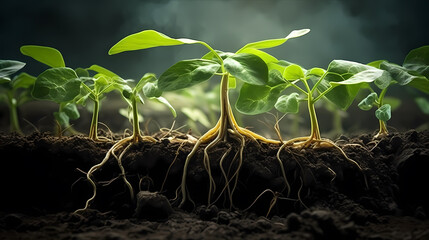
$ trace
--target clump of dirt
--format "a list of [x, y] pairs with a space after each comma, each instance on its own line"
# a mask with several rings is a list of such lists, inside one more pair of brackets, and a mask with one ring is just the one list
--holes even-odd
[[[81, 208], [92, 194], [92, 189], [86, 179], [86, 172], [94, 165], [101, 161], [113, 142], [95, 142], [83, 136], [54, 137], [48, 133], [36, 133], [26, 136], [10, 134], [0, 134], [0, 152], [3, 156], [0, 186], [3, 192], [0, 223], [0, 238], [15, 239], [60, 239], [97, 237], [134, 239], [143, 237], [152, 238], [240, 238], [253, 239], [268, 238], [272, 239], [292, 237], [299, 239], [404, 239], [414, 237], [429, 237], [429, 199], [425, 189], [429, 189], [429, 177], [426, 173], [429, 163], [429, 131], [418, 132], [413, 130], [402, 133], [393, 133], [383, 139], [373, 140], [371, 133], [350, 138], [343, 136], [335, 141], [350, 158], [357, 162], [362, 169], [346, 159], [340, 151], [332, 148], [304, 149], [285, 148], [279, 155], [284, 167], [289, 186], [285, 183], [277, 156], [279, 145], [260, 143], [247, 140], [236, 189], [232, 197], [234, 205], [232, 210], [229, 196], [225, 187], [226, 181], [219, 166], [220, 159], [229, 148], [230, 154], [223, 160], [223, 167], [231, 174], [238, 168], [233, 156], [240, 147], [231, 142], [222, 142], [209, 151], [212, 173], [216, 186], [212, 199], [213, 205], [207, 207], [209, 177], [202, 163], [204, 144], [196, 153], [189, 165], [187, 180], [189, 194], [193, 202], [189, 201], [184, 210], [178, 209], [177, 190], [180, 185], [185, 160], [193, 145], [192, 136], [175, 132], [167, 134], [163, 132], [155, 134], [156, 142], [142, 142], [132, 145], [122, 160], [129, 181], [137, 192], [154, 192], [163, 199], [168, 198], [174, 210], [163, 217], [136, 215], [136, 203], [131, 201], [114, 157], [92, 175], [97, 183], [97, 195], [89, 209], [80, 215], [72, 214], [74, 210]], [[390, 230], [401, 225], [400, 234], [393, 234]]]

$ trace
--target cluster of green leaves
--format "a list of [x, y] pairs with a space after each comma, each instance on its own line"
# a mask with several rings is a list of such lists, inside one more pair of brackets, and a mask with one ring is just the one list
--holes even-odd
[[[32, 92], [32, 96], [37, 99], [54, 101], [60, 105], [60, 110], [54, 114], [57, 120], [64, 126], [69, 126], [69, 120], [79, 118], [80, 115], [75, 104], [80, 104], [84, 105], [89, 100], [93, 102], [92, 120], [89, 135], [92, 139], [97, 140], [97, 127], [100, 102], [106, 94], [115, 90], [120, 92], [126, 101], [132, 106], [133, 116], [137, 116], [137, 105], [131, 103], [137, 99], [143, 103], [142, 91], [146, 97], [155, 99], [169, 107], [175, 116], [174, 110], [167, 100], [161, 97], [162, 92], [157, 88], [156, 79], [153, 74], [146, 74], [138, 83], [135, 87], [131, 87], [129, 83], [134, 81], [127, 81], [111, 71], [98, 65], [93, 65], [88, 68], [81, 68], [73, 69], [66, 66], [61, 53], [57, 50], [53, 48], [41, 46], [28, 45], [21, 47], [21, 52], [25, 55], [29, 56], [42, 63], [47, 64], [50, 68], [46, 70], [37, 77]], [[96, 72], [92, 76], [90, 72]], [[138, 127], [138, 120], [137, 125], [133, 125]]]
[[[307, 70], [296, 64], [280, 60], [269, 62], [270, 80], [263, 86], [251, 85], [245, 85], [241, 88], [239, 97], [235, 107], [242, 113], [251, 115], [267, 112], [274, 107], [279, 111], [285, 113], [298, 113], [300, 101], [307, 101], [313, 128], [313, 124], [317, 125], [317, 120], [313, 109], [316, 102], [322, 98], [325, 98], [343, 110], [347, 110], [354, 100], [361, 89], [371, 89], [372, 93], [362, 100], [358, 107], [368, 110], [377, 105], [376, 116], [381, 121], [388, 121], [391, 116], [391, 105], [383, 103], [384, 94], [388, 87], [395, 84], [412, 86], [424, 92], [429, 94], [429, 83], [428, 79], [429, 67], [429, 45], [410, 51], [405, 60], [402, 67], [385, 61], [377, 61], [367, 65], [355, 62], [342, 60], [332, 60], [327, 69], [313, 68]], [[283, 90], [293, 86], [297, 91], [282, 96]], [[379, 97], [371, 88], [372, 84], [383, 90]]]
[[302, 30], [294, 31], [285, 38], [265, 40], [259, 42], [249, 43], [235, 53], [225, 52], [215, 50], [206, 43], [201, 41], [183, 38], [175, 39], [153, 30], [147, 30], [127, 36], [116, 44], [110, 49], [109, 54], [115, 54], [126, 51], [130, 51], [165, 46], [171, 46], [187, 44], [200, 44], [209, 49], [209, 52], [201, 58], [179, 61], [168, 69], [159, 77], [158, 86], [162, 91], [172, 91], [187, 88], [207, 80], [217, 74], [222, 75], [229, 74], [229, 87], [235, 87], [237, 78], [245, 83], [251, 85], [265, 85], [268, 81], [268, 68], [266, 62], [275, 57], [259, 50], [259, 49], [275, 47], [284, 43], [289, 39], [299, 37], [307, 33], [310, 30], [304, 29]]
[[[367, 86], [371, 91], [368, 96], [361, 101], [358, 106], [363, 110], [369, 110], [376, 106], [375, 116], [381, 121], [380, 125], [387, 121], [391, 118], [391, 111], [392, 107], [390, 103], [385, 103], [385, 95], [388, 88], [393, 85], [406, 86], [410, 86], [423, 92], [429, 95], [429, 46], [425, 46], [411, 50], [407, 56], [406, 56], [402, 66], [384, 60], [380, 60], [369, 63], [369, 65], [385, 71], [382, 80], [374, 83], [381, 91], [379, 95], [377, 93], [371, 86]], [[416, 100], [424, 110], [424, 98], [420, 98], [420, 100]]]
[[19, 122], [18, 115], [18, 107], [28, 101], [32, 100], [30, 92], [36, 78], [26, 73], [21, 73], [15, 76], [11, 80], [10, 76], [14, 74], [20, 70], [25, 66], [25, 63], [17, 61], [11, 60], [0, 60], [0, 102], [5, 102], [9, 108], [10, 120], [10, 131], [15, 132], [22, 133]]

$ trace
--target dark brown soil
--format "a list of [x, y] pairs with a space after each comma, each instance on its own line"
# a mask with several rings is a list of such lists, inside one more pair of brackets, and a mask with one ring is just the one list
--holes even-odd
[[[228, 196], [222, 191], [225, 181], [219, 167], [219, 160], [225, 152], [231, 149], [223, 165], [226, 170], [231, 165], [231, 173], [237, 168], [237, 162], [231, 162], [238, 149], [236, 142], [221, 142], [209, 152], [212, 172], [217, 187], [212, 200], [218, 199], [213, 206], [207, 207], [209, 179], [202, 162], [203, 145], [191, 161], [187, 178], [189, 193], [195, 205], [190, 200], [183, 210], [176, 207], [180, 201], [174, 201], [177, 189], [180, 185], [184, 161], [194, 144], [168, 140], [161, 132], [154, 136], [159, 142], [145, 142], [134, 144], [124, 156], [123, 163], [128, 179], [140, 196], [153, 196], [153, 205], [145, 206], [140, 198], [136, 212], [137, 203], [131, 201], [128, 191], [119, 175], [120, 171], [116, 161], [113, 157], [100, 169], [93, 174], [98, 186], [96, 198], [88, 210], [80, 215], [73, 214], [74, 210], [84, 207], [86, 200], [92, 195], [92, 189], [86, 179], [85, 172], [102, 160], [114, 142], [95, 142], [82, 136], [56, 138], [47, 133], [36, 133], [23, 137], [18, 135], [0, 134], [0, 150], [2, 164], [0, 178], [1, 199], [0, 212], [0, 239], [429, 239], [429, 130], [421, 132], [413, 131], [392, 134], [374, 142], [370, 133], [352, 138], [340, 137], [336, 142], [350, 158], [358, 162], [362, 170], [348, 160], [337, 150], [332, 148], [302, 149], [285, 148], [280, 154], [291, 189], [289, 197], [276, 156], [279, 146], [247, 141], [236, 191], [233, 196], [234, 207], [231, 211]], [[257, 199], [262, 192], [268, 189], [280, 194], [267, 219], [266, 216], [274, 194], [267, 191]], [[162, 192], [161, 187], [170, 165], [170, 169]], [[186, 138], [185, 134], [175, 134], [175, 139]], [[170, 200], [173, 210], [168, 205], [166, 199]], [[245, 210], [256, 200], [252, 207]]]

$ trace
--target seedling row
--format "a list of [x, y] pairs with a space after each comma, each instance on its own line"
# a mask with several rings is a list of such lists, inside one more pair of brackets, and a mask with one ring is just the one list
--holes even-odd
[[[67, 67], [61, 53], [56, 49], [46, 46], [26, 45], [21, 47], [21, 53], [48, 66], [39, 76], [32, 76], [26, 73], [14, 74], [24, 68], [25, 63], [12, 60], [0, 60], [0, 82], [1, 100], [7, 103], [10, 111], [10, 131], [22, 134], [17, 108], [25, 102], [39, 100], [49, 100], [58, 104], [58, 111], [54, 113], [58, 126], [58, 132], [69, 131], [75, 133], [69, 121], [78, 119], [80, 115], [77, 106], [92, 103], [92, 117], [88, 137], [95, 141], [112, 141], [102, 136], [98, 136], [100, 101], [108, 101], [109, 93], [117, 91], [128, 106], [128, 115], [132, 125], [132, 134], [116, 142], [101, 161], [88, 170], [86, 177], [93, 189], [93, 194], [78, 212], [85, 211], [97, 195], [97, 185], [92, 175], [111, 159], [115, 159], [120, 169], [122, 178], [133, 202], [136, 194], [132, 186], [127, 179], [126, 171], [122, 164], [123, 157], [134, 143], [145, 141], [158, 142], [155, 138], [143, 135], [140, 131], [138, 106], [148, 100], [160, 102], [170, 109], [173, 119], [177, 115], [173, 105], [162, 94], [166, 92], [190, 88], [198, 84], [219, 76], [219, 104], [220, 114], [216, 123], [198, 139], [181, 141], [194, 144], [192, 150], [188, 153], [183, 169], [182, 181], [178, 189], [179, 208], [192, 199], [187, 187], [187, 172], [190, 161], [197, 161], [202, 163], [209, 177], [207, 203], [208, 207], [222, 195], [226, 196], [229, 201], [230, 209], [234, 208], [234, 193], [237, 187], [241, 167], [246, 160], [244, 156], [246, 141], [278, 145], [277, 160], [283, 176], [284, 186], [282, 194], [286, 197], [290, 196], [291, 189], [283, 164], [285, 160], [280, 158], [280, 152], [290, 148], [302, 149], [309, 148], [327, 148], [341, 153], [346, 161], [360, 169], [360, 165], [346, 155], [342, 148], [329, 139], [323, 138], [319, 128], [316, 105], [318, 101], [335, 106], [335, 111], [347, 111], [361, 91], [369, 94], [357, 104], [360, 109], [367, 111], [375, 109], [375, 115], [379, 122], [379, 130], [373, 139], [380, 139], [388, 134], [387, 122], [391, 117], [392, 106], [385, 101], [389, 89], [393, 87], [405, 88], [411, 87], [429, 95], [429, 45], [411, 50], [401, 64], [380, 60], [365, 64], [347, 60], [333, 60], [326, 69], [318, 67], [308, 69], [289, 61], [279, 59], [263, 50], [280, 46], [292, 39], [298, 39], [310, 32], [307, 28], [293, 31], [284, 38], [270, 39], [249, 43], [235, 52], [225, 52], [214, 48], [204, 41], [184, 38], [172, 38], [154, 30], [147, 30], [127, 36], [114, 45], [109, 51], [109, 55], [158, 47], [179, 47], [179, 45], [200, 45], [207, 49], [207, 53], [200, 58], [180, 60], [159, 76], [152, 73], [143, 73], [140, 80], [127, 79], [99, 65], [74, 69]], [[256, 115], [276, 110], [283, 114], [298, 114], [301, 103], [307, 106], [310, 123], [310, 135], [284, 140], [280, 133], [280, 123], [275, 123], [278, 139], [267, 138], [239, 125], [234, 114], [233, 107], [241, 114]], [[224, 153], [220, 159], [212, 159], [209, 151], [222, 142], [229, 142], [239, 147], [235, 150], [230, 149]], [[225, 185], [218, 187], [210, 169], [213, 162], [219, 165]], [[424, 97], [416, 100], [423, 112], [428, 112], [429, 103]], [[233, 106], [229, 99], [231, 88], [240, 93]], [[204, 159], [195, 159], [196, 152], [203, 146]], [[226, 167], [223, 159], [228, 158], [232, 159]], [[283, 123], [284, 128], [290, 127], [291, 123]]]

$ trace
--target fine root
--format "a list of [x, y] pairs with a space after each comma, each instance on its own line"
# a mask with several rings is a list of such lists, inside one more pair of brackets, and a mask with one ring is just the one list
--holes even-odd
[[[310, 135], [312, 136], [306, 137], [300, 137], [296, 138], [283, 142], [283, 145], [279, 148], [281, 149], [287, 146], [294, 148], [302, 149], [307, 148], [314, 148], [312, 149], [321, 148], [333, 148], [340, 152], [347, 161], [354, 165], [362, 172], [366, 188], [368, 188], [368, 184], [366, 176], [363, 171], [363, 170], [359, 164], [354, 160], [348, 157], [344, 150], [332, 141], [328, 139], [316, 138], [314, 134]], [[333, 170], [329, 168], [329, 170], [333, 172]]]
[[[230, 178], [229, 175], [229, 170], [227, 174], [220, 162], [220, 166], [223, 176], [225, 179], [225, 185], [220, 192], [221, 192], [221, 196], [225, 190], [227, 190], [231, 208], [233, 205], [232, 199], [238, 180], [239, 173], [243, 160], [243, 154], [246, 143], [246, 138], [250, 139], [256, 142], [260, 141], [268, 143], [280, 144], [282, 141], [267, 139], [247, 129], [239, 127], [233, 115], [228, 97], [228, 74], [224, 74], [221, 83], [220, 96], [221, 114], [216, 126], [209, 130], [197, 140], [193, 148], [186, 158], [183, 171], [181, 187], [180, 186], [182, 198], [179, 207], [183, 207], [186, 201], [190, 199], [186, 185], [188, 167], [192, 158], [202, 144], [206, 144], [203, 150], [203, 164], [208, 174], [209, 179], [208, 206], [210, 206], [213, 195], [216, 191], [216, 185], [211, 172], [211, 167], [209, 153], [210, 149], [216, 146], [219, 142], [233, 139], [238, 142], [239, 146], [237, 158], [235, 156], [230, 164], [230, 168], [238, 160], [238, 164], [234, 172]], [[220, 159], [223, 163], [227, 155], [224, 154]], [[233, 182], [233, 186], [228, 186]]]
[[268, 192], [272, 194], [273, 196], [273, 197], [270, 202], [269, 207], [265, 216], [267, 219], [272, 209], [275, 205], [277, 202], [277, 200], [283, 200], [292, 201], [296, 202], [300, 200], [296, 199], [294, 199], [287, 197], [281, 197], [281, 193], [279, 192], [274, 192], [274, 191], [270, 189], [266, 189], [258, 195], [255, 200], [251, 203], [249, 207], [244, 210], [245, 211], [247, 211], [253, 207], [253, 206], [262, 196], [263, 195]]
[[88, 181], [91, 185], [93, 189], [93, 194], [86, 202], [84, 208], [76, 210], [74, 213], [79, 213], [86, 210], [94, 199], [95, 199], [97, 191], [97, 187], [95, 182], [92, 178], [93, 173], [100, 168], [105, 165], [110, 158], [112, 154], [116, 160], [121, 171], [120, 176], [123, 180], [129, 191], [131, 200], [134, 201], [134, 191], [132, 186], [129, 182], [126, 177], [125, 170], [122, 165], [122, 159], [125, 154], [134, 142], [141, 141], [141, 140], [146, 141], [156, 142], [157, 140], [151, 137], [147, 136], [131, 136], [121, 139], [110, 148], [101, 162], [97, 164], [90, 168], [88, 172], [86, 173], [86, 177]]

